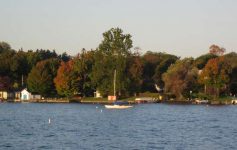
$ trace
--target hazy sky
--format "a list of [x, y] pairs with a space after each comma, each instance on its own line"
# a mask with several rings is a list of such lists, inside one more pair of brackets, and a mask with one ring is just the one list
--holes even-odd
[[237, 0], [0, 0], [0, 41], [7, 41], [13, 48], [17, 50], [23, 47], [24, 50], [41, 48], [46, 49], [54, 49], [59, 53], [66, 52], [73, 55], [79, 52], [83, 48], [90, 49], [94, 49], [98, 46], [102, 39], [102, 33], [113, 27], [119, 27], [123, 29], [124, 33], [128, 33], [132, 35], [133, 45], [141, 48], [143, 52], [148, 50], [165, 52], [184, 57], [189, 56], [197, 56], [206, 53], [211, 44], [216, 44], [226, 48], [228, 52], [233, 51], [237, 52]]

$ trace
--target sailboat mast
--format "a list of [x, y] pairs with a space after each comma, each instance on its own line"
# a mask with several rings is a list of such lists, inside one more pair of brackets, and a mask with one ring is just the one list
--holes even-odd
[[116, 70], [115, 68], [114, 75], [114, 96], [116, 96]]
[[22, 75], [22, 88], [24, 84], [23, 74]]

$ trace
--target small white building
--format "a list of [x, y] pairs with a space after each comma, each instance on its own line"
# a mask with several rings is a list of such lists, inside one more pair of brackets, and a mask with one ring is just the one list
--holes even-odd
[[22, 101], [35, 100], [40, 100], [42, 98], [41, 95], [37, 94], [33, 94], [28, 91], [27, 90], [26, 88], [22, 90], [20, 96], [21, 94], [21, 99]]
[[101, 94], [97, 89], [95, 93], [94, 91], [94, 97], [97, 98], [102, 98]]
[[27, 91], [26, 87], [25, 90], [24, 88], [21, 92], [21, 100], [26, 100], [26, 101], [31, 99], [31, 93]]

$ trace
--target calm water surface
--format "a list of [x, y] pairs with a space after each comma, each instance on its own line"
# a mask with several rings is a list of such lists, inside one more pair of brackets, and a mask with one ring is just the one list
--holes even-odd
[[[215, 106], [177, 105], [155, 104], [135, 105], [133, 109], [117, 110], [106, 110], [103, 105], [64, 104], [41, 104], [25, 103], [21, 104], [7, 103], [2, 103], [0, 106], [0, 149], [21, 149], [25, 150], [32, 149], [106, 149], [122, 149], [126, 150], [131, 149], [161, 149], [170, 150], [175, 149], [180, 150], [201, 149], [199, 150], [209, 149], [207, 150], [237, 149], [237, 106]], [[49, 125], [49, 117], [51, 122]]]

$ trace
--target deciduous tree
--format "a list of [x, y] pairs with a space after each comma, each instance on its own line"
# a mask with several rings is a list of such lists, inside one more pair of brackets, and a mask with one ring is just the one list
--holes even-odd
[[133, 94], [135, 94], [141, 91], [141, 87], [143, 80], [142, 81], [142, 76], [144, 65], [142, 61], [142, 59], [139, 54], [134, 54], [136, 55], [132, 55], [128, 58], [127, 71], [126, 70], [129, 80], [129, 86], [128, 90], [130, 95]]
[[164, 53], [158, 52], [160, 53], [154, 52], [149, 51], [147, 52], [146, 52], [142, 58], [143, 58], [144, 67], [143, 72], [143, 80], [142, 91], [144, 92], [148, 91], [153, 92], [157, 92], [154, 85], [157, 84], [161, 87], [163, 88], [162, 74], [166, 72], [169, 66], [174, 63], [179, 58], [176, 56]]
[[196, 90], [195, 84], [196, 86], [197, 84], [198, 71], [197, 68], [193, 67], [193, 59], [191, 58], [184, 58], [186, 59], [176, 61], [176, 63], [170, 66], [166, 73], [163, 74], [163, 80], [165, 84], [165, 92], [169, 92], [175, 95], [178, 100], [183, 100], [184, 98], [189, 96], [189, 92], [191, 91], [196, 92], [197, 88]]
[[219, 58], [214, 58], [209, 60], [205, 67], [200, 75], [199, 80], [199, 82], [206, 85], [206, 86], [213, 87], [215, 90], [215, 98], [218, 98], [220, 93], [220, 89], [226, 86], [230, 79], [229, 76], [231, 71], [230, 64], [223, 58], [225, 57], [217, 57]]
[[85, 96], [93, 96], [94, 94], [95, 89], [93, 85], [91, 80], [92, 72], [92, 67], [94, 64], [94, 55], [95, 51], [92, 50], [88, 51], [84, 50], [86, 49], [82, 49], [82, 51], [74, 60], [74, 71], [76, 71], [80, 79], [81, 79], [80, 83], [80, 93], [84, 95]]
[[44, 96], [51, 96], [55, 95], [55, 88], [53, 80], [56, 75], [57, 69], [59, 65], [59, 60], [57, 59], [49, 59], [47, 60], [46, 60], [38, 62], [36, 66], [32, 68], [32, 69], [28, 76], [27, 80], [27, 84], [28, 88], [31, 92], [35, 92], [40, 94]]
[[75, 64], [74, 60], [70, 60], [67, 62], [63, 62], [62, 60], [60, 67], [58, 68], [57, 75], [54, 79], [54, 81], [56, 88], [58, 94], [64, 96], [69, 97], [75, 95], [73, 94], [78, 94], [78, 92], [82, 89], [78, 89], [81, 87], [81, 79], [77, 72], [74, 69], [74, 64]]
[[205, 54], [198, 57], [194, 60], [194, 65], [199, 69], [203, 69], [209, 60], [213, 58], [216, 58], [217, 56], [211, 53], [207, 53], [209, 54]]
[[7, 76], [0, 76], [0, 90], [6, 90], [6, 91], [11, 89], [11, 85], [12, 86], [10, 78]]
[[104, 33], [103, 34], [103, 39], [101, 43], [96, 51], [95, 56], [95, 64], [93, 67], [93, 82], [97, 89], [104, 95], [112, 94], [113, 92], [113, 83], [114, 71], [115, 69], [117, 73], [116, 77], [117, 77], [116, 84], [117, 90], [116, 90], [119, 94], [119, 95], [125, 92], [128, 86], [128, 78], [126, 75], [126, 69], [127, 59], [130, 54], [130, 49], [132, 48], [132, 44], [131, 35], [129, 34], [123, 34], [122, 30], [118, 28], [113, 28], [108, 31]]
[[221, 56], [225, 53], [226, 49], [222, 47], [217, 46], [219, 45], [214, 45], [214, 44], [210, 46], [209, 50], [210, 54], [215, 54], [213, 55]]

